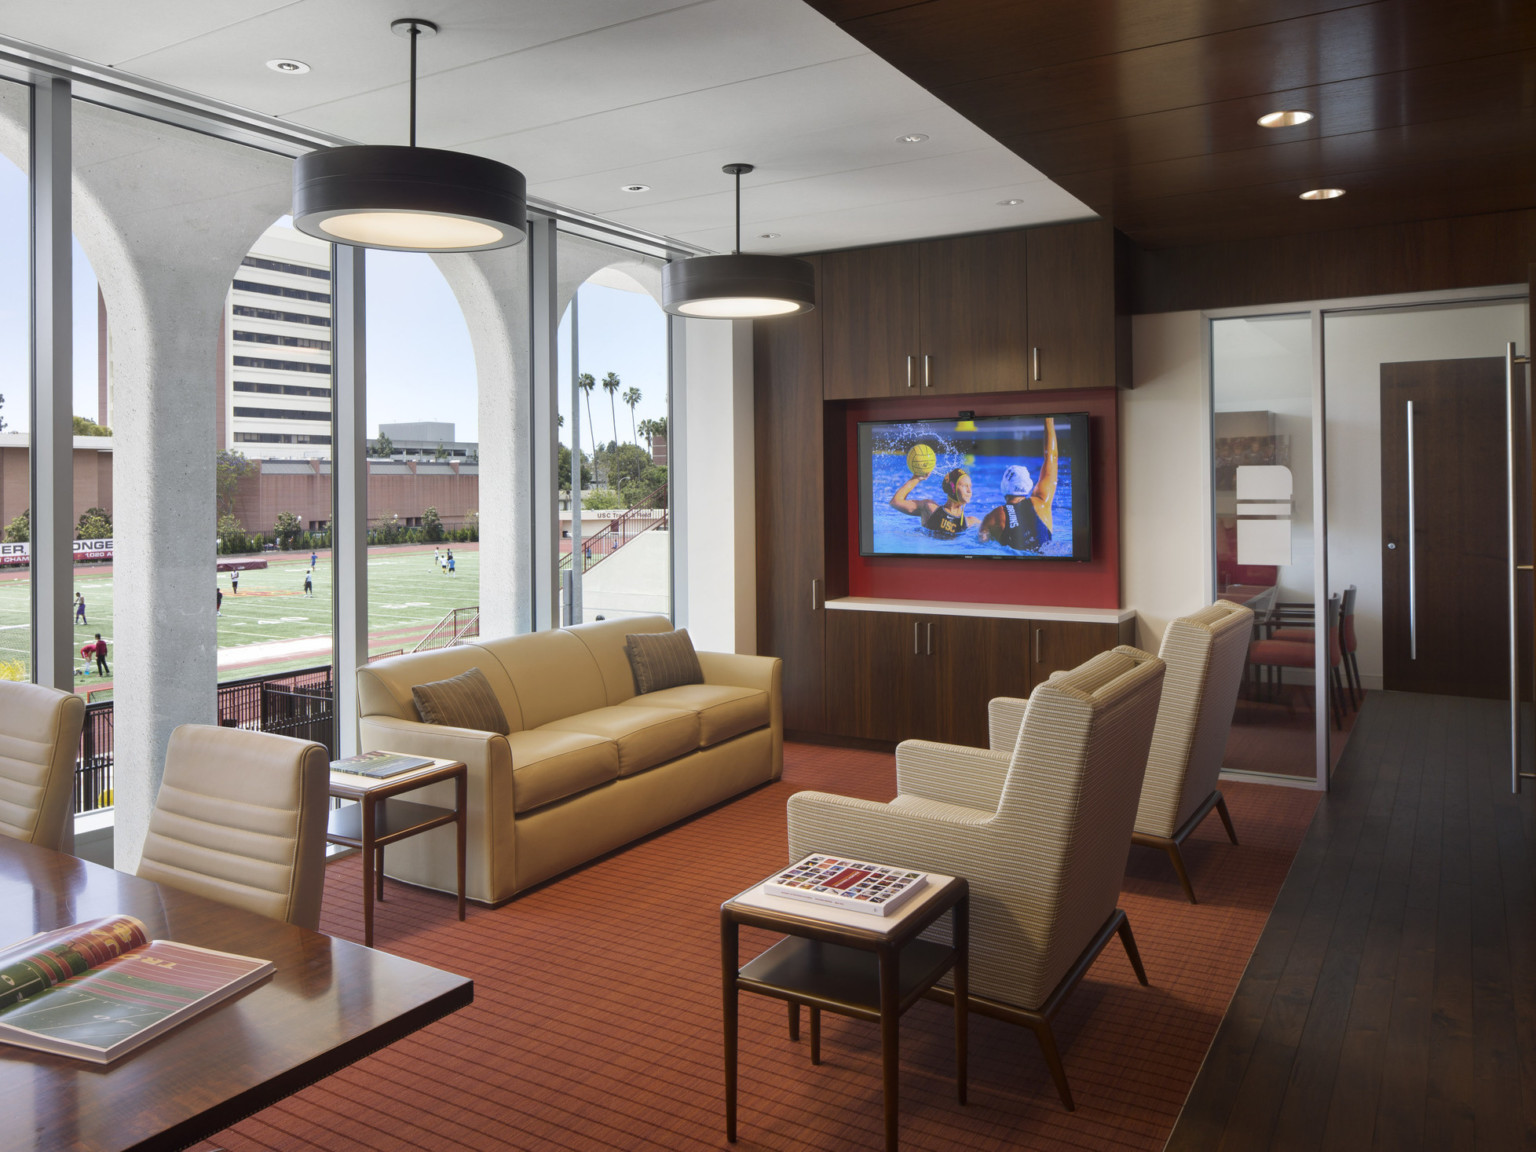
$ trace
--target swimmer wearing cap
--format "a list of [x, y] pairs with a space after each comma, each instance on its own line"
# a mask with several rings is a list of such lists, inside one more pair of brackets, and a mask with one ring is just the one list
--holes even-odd
[[906, 514], [921, 517], [923, 526], [936, 537], [951, 539], [980, 522], [978, 517], [965, 515], [965, 507], [973, 495], [971, 477], [961, 468], [955, 468], [946, 474], [941, 483], [946, 500], [943, 504], [931, 499], [911, 499], [910, 495], [914, 488], [931, 473], [915, 476], [900, 487], [890, 500], [891, 507]]
[[987, 514], [981, 523], [978, 536], [981, 541], [997, 541], [1014, 550], [1024, 552], [1038, 552], [1051, 541], [1053, 533], [1052, 504], [1057, 483], [1058, 447], [1053, 418], [1045, 420], [1046, 442], [1045, 458], [1038, 481], [1032, 485], [1028, 470], [1022, 465], [1011, 465], [1004, 472], [1000, 487], [1004, 503]]

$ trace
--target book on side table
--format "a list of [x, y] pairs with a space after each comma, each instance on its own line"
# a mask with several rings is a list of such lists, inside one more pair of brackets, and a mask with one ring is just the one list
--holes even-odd
[[812, 854], [764, 883], [761, 890], [770, 895], [802, 900], [878, 916], [890, 915], [927, 885], [926, 873], [863, 862], [826, 854]]
[[379, 779], [385, 779], [434, 764], [434, 759], [384, 751], [371, 751], [331, 762], [329, 770]]
[[93, 920], [35, 935], [0, 952], [0, 1042], [106, 1064], [264, 978], [275, 970], [273, 962], [167, 941], [149, 941], [145, 924], [133, 917], [124, 915]]

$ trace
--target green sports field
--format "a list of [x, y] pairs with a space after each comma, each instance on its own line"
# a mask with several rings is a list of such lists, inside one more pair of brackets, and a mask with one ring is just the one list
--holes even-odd
[[[302, 591], [310, 554], [287, 553], [267, 554], [268, 568], [240, 572], [238, 595], [229, 572], [218, 573], [216, 586], [225, 593], [218, 622], [220, 681], [330, 663], [332, 619], [332, 567], [328, 553], [321, 552], [313, 576], [313, 596]], [[371, 547], [368, 562], [370, 654], [409, 650], [450, 611], [479, 605], [478, 545], [454, 545], [456, 573], [447, 577], [435, 563], [431, 546]], [[113, 585], [110, 567], [78, 565], [74, 587], [86, 597], [88, 625], [75, 624], [76, 651], [100, 632], [109, 644], [108, 666], [116, 665]], [[29, 580], [0, 578], [0, 661], [29, 662], [30, 631]], [[94, 690], [109, 687], [112, 677], [98, 678], [94, 673], [75, 678], [80, 689], [102, 699]], [[215, 576], [210, 572], [208, 597], [215, 601]]]

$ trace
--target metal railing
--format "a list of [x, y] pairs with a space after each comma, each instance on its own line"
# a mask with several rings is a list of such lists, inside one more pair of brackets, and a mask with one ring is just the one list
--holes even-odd
[[430, 630], [428, 634], [410, 650], [414, 652], [447, 647], [463, 643], [479, 634], [479, 613], [478, 606], [453, 609]]
[[[637, 537], [654, 528], [664, 528], [667, 523], [666, 491], [667, 485], [663, 483], [592, 536], [582, 540], [583, 558], [581, 571], [584, 573]], [[568, 553], [561, 556], [560, 569], [572, 567], [573, 555]]]
[[[281, 734], [322, 744], [330, 757], [335, 755], [335, 723], [334, 690], [330, 665], [229, 681], [218, 685], [218, 723], [223, 726]], [[76, 766], [75, 807], [76, 814], [110, 808], [113, 804], [114, 737], [114, 703], [110, 701], [88, 703]]]

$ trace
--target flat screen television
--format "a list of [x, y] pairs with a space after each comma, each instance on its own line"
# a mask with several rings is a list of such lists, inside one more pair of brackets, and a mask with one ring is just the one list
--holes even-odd
[[1084, 561], [1091, 559], [1091, 455], [1087, 412], [992, 417], [862, 422], [857, 427], [861, 555]]

